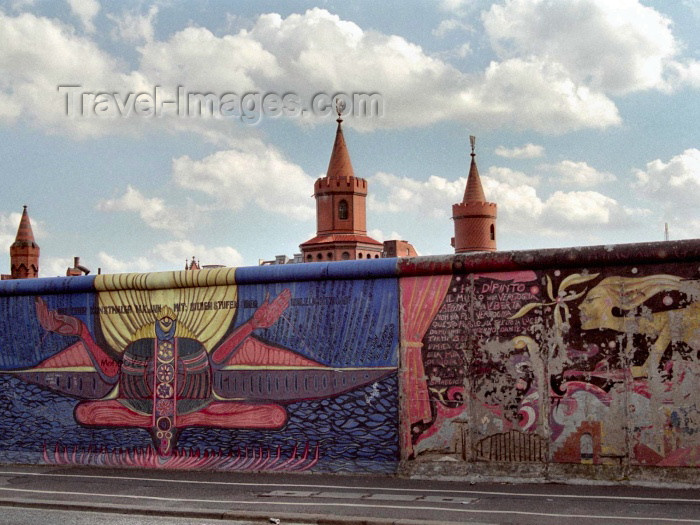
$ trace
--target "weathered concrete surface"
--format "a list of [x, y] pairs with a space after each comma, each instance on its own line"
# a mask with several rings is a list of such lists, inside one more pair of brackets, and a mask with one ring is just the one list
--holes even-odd
[[[495, 477], [541, 480], [609, 480], [700, 484], [700, 240], [265, 267], [0, 282], [0, 461], [7, 463], [47, 463], [259, 471], [270, 470], [346, 471], [450, 478]], [[177, 349], [176, 364], [171, 366], [171, 342]]]
[[402, 474], [412, 476], [518, 478], [549, 480], [630, 480], [700, 484], [700, 241], [687, 241], [520, 252], [482, 253], [454, 257], [402, 260], [399, 265], [402, 306]]

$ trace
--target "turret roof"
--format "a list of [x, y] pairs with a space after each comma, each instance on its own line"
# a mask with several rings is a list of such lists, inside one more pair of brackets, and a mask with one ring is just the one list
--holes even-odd
[[23, 245], [31, 244], [36, 245], [34, 238], [33, 232], [27, 210], [27, 206], [25, 204], [23, 211], [17, 233], [15, 241], [16, 244], [25, 244]]
[[328, 167], [326, 177], [354, 177], [354, 172], [343, 134], [341, 123], [343, 122], [340, 116], [337, 120], [338, 123], [335, 140]]
[[472, 150], [471, 156], [472, 158], [466, 187], [464, 195], [463, 202], [486, 202], [485, 194], [484, 193], [475, 159], [475, 154]]

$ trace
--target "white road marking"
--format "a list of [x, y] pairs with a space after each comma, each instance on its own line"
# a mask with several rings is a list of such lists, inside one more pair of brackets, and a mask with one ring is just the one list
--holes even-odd
[[[626, 516], [598, 515], [585, 515], [502, 510], [454, 509], [442, 507], [383, 505], [375, 505], [347, 503], [301, 502], [287, 502], [265, 501], [266, 505], [317, 507], [373, 508], [383, 509], [418, 510], [456, 513], [465, 514], [482, 514], [486, 515], [493, 514], [533, 516], [561, 518], [584, 518], [600, 520], [628, 520], [679, 523], [700, 523], [700, 520], [677, 518]], [[121, 498], [173, 502], [214, 503], [245, 505], [259, 505], [259, 501], [251, 501], [204, 499], [170, 498], [151, 496], [88, 493], [69, 491], [54, 491], [0, 487], [0, 491], [41, 494], [68, 495], [77, 496]]]
[[[563, 494], [514, 492], [498, 491], [439, 489], [419, 489], [399, 487], [360, 487], [365, 491], [381, 491], [464, 494], [474, 495], [546, 498], [623, 501], [693, 503], [700, 503], [700, 498], [674, 498], [627, 496]], [[70, 474], [6, 471], [0, 471], [0, 476], [14, 475], [78, 478], [135, 481], [181, 484], [192, 484], [209, 485], [261, 487], [292, 487], [306, 489], [332, 489], [357, 490], [358, 486], [281, 483], [239, 482], [192, 480], [181, 480], [158, 478], [121, 476]]]

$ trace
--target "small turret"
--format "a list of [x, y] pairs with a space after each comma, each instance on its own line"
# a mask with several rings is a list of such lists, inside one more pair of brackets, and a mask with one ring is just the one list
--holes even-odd
[[486, 200], [475, 159], [475, 137], [470, 135], [471, 151], [471, 163], [464, 196], [462, 202], [453, 205], [453, 215], [455, 235], [452, 239], [452, 245], [455, 249], [455, 253], [462, 253], [474, 251], [496, 251], [496, 231], [497, 205]]
[[338, 113], [336, 135], [326, 175], [316, 180], [314, 186], [314, 196], [316, 200], [317, 222], [317, 232], [316, 236], [300, 245], [304, 262], [380, 258], [384, 246], [367, 235], [366, 216], [367, 180], [355, 176], [346, 143], [343, 135], [341, 114], [344, 109], [343, 103], [336, 101], [336, 109]]
[[11, 270], [11, 279], [36, 278], [39, 274], [39, 261], [40, 249], [38, 245], [35, 241], [26, 205], [25, 204], [15, 240], [10, 248]]

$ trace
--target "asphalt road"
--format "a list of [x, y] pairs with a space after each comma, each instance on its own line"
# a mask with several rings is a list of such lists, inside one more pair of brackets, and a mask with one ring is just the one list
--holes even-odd
[[279, 518], [281, 525], [314, 524], [446, 524], [457, 523], [558, 525], [575, 519], [576, 525], [700, 523], [700, 490], [629, 486], [479, 483], [415, 480], [381, 477], [160, 471], [41, 467], [0, 466], [0, 508], [0, 522], [20, 525], [49, 522], [72, 523], [154, 524], [159, 523], [202, 523], [268, 524]]

